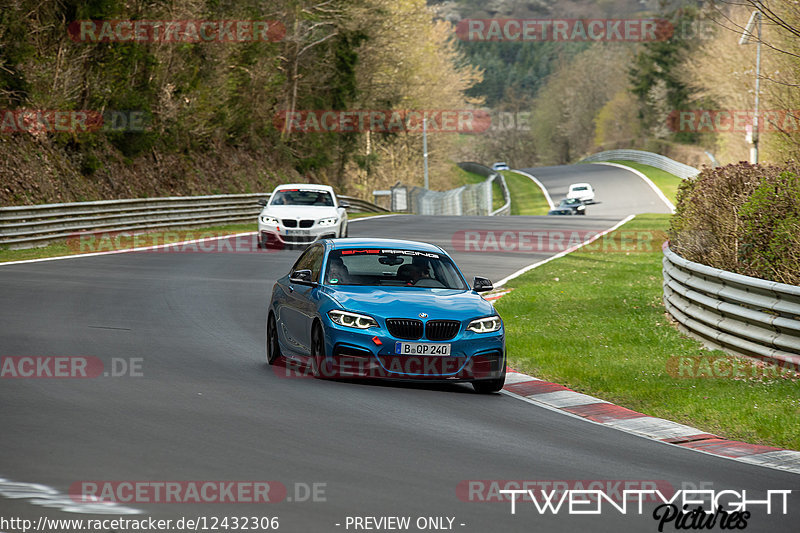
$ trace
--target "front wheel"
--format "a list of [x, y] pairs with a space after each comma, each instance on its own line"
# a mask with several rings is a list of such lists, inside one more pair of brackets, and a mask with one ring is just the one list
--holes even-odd
[[474, 389], [477, 393], [484, 394], [499, 392], [504, 386], [504, 377], [499, 379], [478, 381], [472, 383]]
[[506, 374], [505, 368], [504, 367], [501, 377], [496, 379], [476, 381], [472, 382], [473, 387], [476, 392], [481, 394], [485, 394], [499, 392], [504, 386]]
[[326, 373], [325, 371], [327, 367], [326, 363], [324, 333], [321, 326], [319, 323], [315, 323], [312, 329], [311, 342], [311, 358], [310, 362], [311, 366], [311, 372], [314, 377], [320, 379], [325, 377]]
[[274, 315], [270, 314], [268, 319], [267, 328], [266, 350], [267, 358], [267, 363], [270, 365], [274, 365], [277, 360], [281, 357], [280, 346], [278, 340], [276, 321]]

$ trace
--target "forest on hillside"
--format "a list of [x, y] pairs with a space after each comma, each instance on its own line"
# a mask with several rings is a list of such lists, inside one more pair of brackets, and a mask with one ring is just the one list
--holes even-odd
[[665, 22], [671, 31], [662, 38], [649, 42], [540, 42], [530, 41], [460, 42], [459, 50], [483, 72], [483, 80], [466, 93], [485, 98], [486, 105], [498, 109], [530, 112], [529, 130], [500, 130], [483, 138], [476, 150], [486, 160], [503, 159], [521, 166], [571, 163], [590, 153], [604, 149], [635, 148], [654, 151], [694, 165], [710, 164], [706, 151], [723, 164], [749, 159], [750, 143], [746, 127], [753, 122], [756, 73], [756, 34], [746, 46], [738, 43], [753, 11], [762, 13], [762, 60], [760, 71], [760, 161], [777, 163], [800, 157], [800, 4], [781, 0], [572, 0], [565, 2], [542, 0], [430, 0], [440, 17], [454, 24], [471, 19], [638, 19], [651, 17]]
[[[0, 203], [5, 204], [136, 196], [269, 190], [277, 183], [292, 180], [329, 182], [344, 193], [371, 197], [371, 191], [400, 181], [414, 184], [422, 178], [421, 133], [414, 131], [354, 131], [330, 132], [286, 131], [275, 117], [297, 110], [465, 109], [480, 102], [464, 93], [480, 79], [479, 72], [459, 57], [449, 24], [435, 19], [423, 0], [91, 0], [49, 0], [33, 3], [22, 0], [0, 0], [0, 107], [6, 120], [0, 139]], [[104, 36], [102, 21], [274, 21], [278, 31], [264, 39], [158, 39], [145, 32], [143, 40], [123, 40], [127, 26]], [[148, 118], [146, 127], [26, 131], [14, 125], [15, 112], [27, 110], [86, 110], [103, 115], [110, 126], [109, 113], [135, 111]], [[430, 135], [429, 145], [432, 186], [449, 187], [456, 133]], [[81, 21], [95, 21], [98, 25], [79, 36]]]
[[[447, 189], [457, 182], [453, 162], [509, 160], [513, 167], [570, 163], [598, 150], [623, 147], [649, 149], [697, 166], [708, 162], [707, 151], [723, 163], [747, 159], [749, 146], [744, 129], [753, 108], [756, 46], [737, 44], [753, 9], [763, 12], [761, 81], [762, 161], [778, 162], [800, 156], [800, 7], [795, 3], [773, 0], [698, 1], [652, 0], [93, 0], [0, 0], [0, 205], [126, 197], [262, 191], [284, 181], [318, 181], [363, 198], [399, 182], [418, 186], [422, 181], [422, 132], [419, 127], [366, 127], [363, 121], [417, 112], [433, 116], [428, 146], [432, 188]], [[514, 42], [464, 39], [457, 28], [467, 19], [648, 19], [666, 20], [674, 32], [651, 42], [556, 40]], [[482, 113], [492, 121], [475, 128], [445, 127], [445, 113]], [[326, 112], [350, 113], [334, 131], [319, 126]], [[735, 128], [719, 127], [719, 114], [739, 112]], [[89, 127], [55, 127], [78, 118], [78, 126], [89, 117]], [[142, 29], [141, 39], [126, 38], [133, 29]], [[170, 38], [168, 23], [180, 28]], [[217, 34], [197, 36], [212, 26]], [[360, 126], [349, 127], [353, 115]]]

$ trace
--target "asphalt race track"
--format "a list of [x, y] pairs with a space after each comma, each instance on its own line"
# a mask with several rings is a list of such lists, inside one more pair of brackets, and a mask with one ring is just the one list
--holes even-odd
[[[142, 374], [88, 379], [1, 379], [0, 393], [0, 517], [107, 518], [118, 516], [67, 512], [70, 486], [81, 481], [278, 481], [288, 489], [287, 499], [276, 503], [122, 503], [142, 513], [127, 518], [279, 517], [279, 532], [354, 531], [346, 517], [409, 516], [413, 532], [419, 517], [450, 517], [455, 531], [658, 531], [650, 502], [640, 516], [632, 505], [624, 515], [606, 504], [601, 515], [540, 514], [530, 502], [520, 502], [512, 516], [509, 502], [473, 502], [456, 488], [467, 480], [614, 480], [651, 481], [678, 489], [747, 490], [752, 499], [764, 497], [767, 490], [800, 489], [800, 477], [643, 439], [538, 407], [503, 394], [476, 395], [468, 385], [407, 385], [289, 378], [265, 364], [265, 310], [273, 282], [290, 268], [299, 251], [268, 253], [130, 253], [0, 266], [0, 356], [90, 356], [100, 358], [107, 373], [124, 361], [136, 361]], [[572, 181], [591, 181], [600, 202], [584, 217], [386, 217], [352, 223], [350, 236], [413, 238], [441, 244], [452, 252], [467, 276], [484, 275], [497, 280], [554, 252], [454, 251], [453, 236], [463, 230], [530, 231], [594, 231], [609, 228], [630, 212], [666, 212], [656, 195], [633, 174], [610, 167], [583, 165], [529, 170], [550, 188], [555, 201]], [[745, 531], [797, 531], [799, 498], [796, 491], [789, 499], [789, 515], [754, 509]], [[43, 484], [38, 493], [53, 492], [34, 499], [37, 488], [14, 486], [10, 482]], [[307, 498], [307, 487], [318, 484], [317, 498]]]
[[623, 217], [630, 214], [649, 213], [670, 213], [669, 209], [644, 181], [629, 172], [613, 166], [594, 164], [580, 164], [580, 165], [531, 168], [523, 169], [523, 171], [533, 175], [546, 187], [552, 199], [556, 204], [567, 195], [569, 184], [581, 182], [591, 183], [596, 191], [596, 204], [587, 206], [587, 216], [603, 215]]

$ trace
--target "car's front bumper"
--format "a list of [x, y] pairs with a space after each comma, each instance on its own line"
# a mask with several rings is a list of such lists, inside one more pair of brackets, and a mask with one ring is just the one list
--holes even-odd
[[[425, 381], [474, 381], [502, 378], [506, 363], [504, 330], [492, 333], [479, 334], [465, 330], [463, 324], [459, 333], [452, 339], [446, 341], [406, 340], [392, 337], [384, 327], [375, 327], [364, 330], [343, 327], [326, 320], [325, 331], [326, 358], [321, 369], [324, 376], [336, 378], [356, 378]], [[395, 348], [398, 342], [437, 344], [451, 344], [450, 356], [416, 355], [398, 355]]]
[[327, 238], [336, 238], [338, 235], [338, 226], [312, 227], [313, 228], [299, 230], [282, 228], [278, 229], [274, 226], [267, 226], [259, 223], [259, 241], [265, 245], [275, 245], [279, 246], [292, 245], [309, 245], [319, 240]]

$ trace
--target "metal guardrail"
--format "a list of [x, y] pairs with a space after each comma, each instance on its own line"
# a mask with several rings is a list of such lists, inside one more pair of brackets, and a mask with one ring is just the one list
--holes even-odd
[[[503, 175], [483, 165], [469, 162], [457, 164], [463, 169], [487, 177], [483, 182], [464, 186], [446, 191], [433, 191], [420, 187], [408, 187], [398, 183], [390, 191], [392, 211], [407, 211], [415, 214], [426, 215], [439, 215], [462, 216], [474, 215], [483, 216], [497, 216], [510, 214], [510, 195]], [[503, 195], [504, 203], [499, 209], [493, 210], [493, 191], [492, 186], [494, 182], [498, 183]]]
[[501, 173], [497, 173], [497, 177], [496, 179], [500, 184], [504, 202], [502, 206], [495, 210], [489, 213], [489, 216], [506, 216], [510, 215], [510, 210], [511, 202], [510, 193], [507, 187], [504, 177]]
[[696, 176], [701, 171], [696, 168], [673, 160], [662, 155], [644, 151], [625, 149], [612, 150], [595, 153], [581, 160], [583, 162], [596, 162], [614, 160], [632, 161], [648, 165], [665, 171], [684, 179]]
[[744, 276], [686, 260], [671, 251], [666, 242], [663, 247], [663, 276], [664, 301], [667, 311], [687, 330], [716, 346], [733, 353], [754, 357], [786, 367], [800, 369], [800, 287]]
[[[256, 223], [261, 207], [256, 204], [256, 200], [270, 197], [270, 193], [241, 194], [130, 199], [5, 207], [0, 208], [0, 245], [12, 248], [28, 248], [71, 237], [80, 232], [91, 231], [141, 231], [172, 227], [191, 227], [244, 222]], [[364, 200], [347, 196], [338, 196], [350, 204], [352, 212], [388, 212], [388, 210]]]
[[510, 215], [510, 206], [511, 202], [510, 193], [502, 173], [497, 172], [486, 166], [473, 162], [462, 162], [457, 165], [466, 171], [485, 176], [492, 179], [492, 182], [497, 181], [502, 191], [504, 203], [501, 207], [495, 210], [490, 210], [493, 203], [493, 194], [490, 183], [489, 187], [489, 216], [505, 216]]

